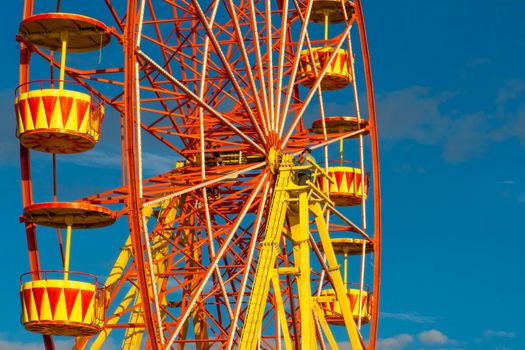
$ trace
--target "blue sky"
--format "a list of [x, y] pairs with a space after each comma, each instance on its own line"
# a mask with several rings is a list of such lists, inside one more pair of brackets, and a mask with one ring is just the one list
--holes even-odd
[[[525, 172], [525, 71], [522, 66], [525, 55], [525, 3], [517, 0], [493, 1], [471, 1], [461, 0], [436, 2], [409, 0], [395, 2], [363, 0], [371, 53], [377, 102], [382, 174], [383, 216], [383, 263], [380, 331], [380, 350], [417, 349], [514, 350], [525, 349], [525, 302], [522, 297], [525, 286], [524, 259], [521, 251], [525, 243]], [[4, 73], [0, 83], [0, 101], [4, 108], [4, 127], [0, 132], [1, 210], [4, 241], [0, 249], [0, 264], [3, 280], [0, 296], [3, 302], [0, 320], [0, 349], [36, 349], [39, 338], [24, 331], [19, 323], [18, 276], [28, 270], [24, 230], [17, 220], [22, 210], [12, 94], [18, 80], [18, 46], [14, 39], [21, 13], [22, 0], [5, 3], [1, 17]], [[64, 173], [75, 170], [72, 164], [64, 164]], [[83, 237], [87, 240], [101, 238]]]

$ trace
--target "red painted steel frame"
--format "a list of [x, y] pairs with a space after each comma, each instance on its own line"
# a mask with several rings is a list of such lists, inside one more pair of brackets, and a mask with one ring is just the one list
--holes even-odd
[[381, 204], [380, 181], [380, 171], [378, 141], [376, 117], [374, 94], [370, 59], [361, 0], [355, 0], [356, 10], [356, 20], [358, 25], [365, 72], [369, 118], [369, 126], [371, 142], [372, 163], [373, 171], [375, 178], [373, 183], [374, 205], [374, 290], [375, 290], [372, 308], [372, 324], [370, 333], [370, 341], [368, 348], [372, 350], [376, 349], [376, 343], [379, 315], [381, 258]]
[[[129, 281], [140, 289], [140, 304], [128, 307], [126, 313], [143, 306], [144, 321], [137, 325], [124, 321], [106, 328], [145, 327], [148, 336], [147, 347], [154, 349], [161, 348], [162, 338], [157, 323], [148, 273], [144, 246], [150, 243], [144, 236], [142, 207], [148, 202], [161, 200], [169, 202], [168, 207], [180, 210], [179, 216], [169, 222], [162, 221], [168, 216], [159, 217], [149, 239], [159, 238], [172, 248], [165, 256], [157, 257], [154, 265], [166, 265], [165, 275], [156, 277], [170, 279], [176, 286], [165, 284], [159, 286], [159, 298], [182, 292], [184, 296], [179, 305], [181, 314], [189, 316], [192, 303], [199, 304], [197, 312], [210, 323], [209, 330], [217, 335], [210, 342], [232, 339], [236, 333], [227, 314], [220, 314], [233, 296], [219, 293], [221, 286], [211, 268], [203, 265], [204, 255], [217, 264], [219, 279], [235, 288], [235, 298], [244, 298], [237, 289], [241, 280], [250, 280], [248, 272], [256, 250], [258, 227], [254, 222], [241, 223], [242, 214], [266, 214], [271, 199], [251, 192], [272, 182], [269, 167], [260, 170], [266, 163], [209, 166], [202, 155], [228, 151], [267, 156], [270, 147], [281, 147], [285, 153], [296, 153], [307, 144], [316, 148], [369, 132], [371, 139], [374, 210], [374, 301], [372, 306], [373, 320], [367, 349], [375, 349], [376, 344], [379, 294], [381, 243], [381, 218], [378, 147], [372, 80], [361, 2], [357, 0], [355, 17], [348, 19], [343, 33], [349, 33], [354, 19], [358, 23], [368, 98], [369, 124], [366, 128], [328, 139], [310, 132], [303, 124], [303, 114], [316, 89], [307, 90], [306, 99], [301, 99], [299, 86], [294, 79], [276, 83], [278, 89], [268, 89], [274, 70], [277, 77], [294, 72], [299, 62], [292, 48], [320, 43], [303, 37], [308, 31], [302, 24], [300, 44], [292, 41], [291, 29], [282, 34], [274, 25], [269, 25], [264, 0], [258, 3], [228, 0], [221, 2], [228, 11], [240, 15], [226, 22], [211, 24], [212, 7], [199, 10], [197, 0], [162, 2], [181, 10], [167, 17], [149, 0], [145, 0], [151, 17], [143, 24], [150, 29], [142, 34], [142, 39], [159, 50], [151, 61], [137, 44], [138, 0], [128, 1], [125, 16], [120, 17], [110, 0], [105, 1], [119, 28], [111, 33], [122, 45], [124, 55], [123, 66], [89, 70], [66, 67], [66, 74], [120, 112], [123, 131], [123, 170], [125, 178], [123, 186], [83, 199], [92, 204], [124, 204], [120, 214], [128, 214], [133, 259], [111, 291], [111, 301], [118, 304], [120, 295]], [[138, 101], [143, 114], [141, 128], [187, 161], [186, 166], [143, 180], [143, 195], [139, 188], [139, 158], [136, 123]], [[292, 338], [299, 339], [293, 276], [281, 281]], [[32, 204], [29, 151], [21, 146], [20, 155], [24, 207]], [[26, 227], [30, 265], [34, 278], [38, 278], [39, 265], [34, 226], [29, 223]], [[161, 311], [165, 313], [164, 334], [169, 336], [184, 323], [178, 314], [166, 307]], [[275, 40], [273, 48], [284, 61], [270, 63], [270, 56], [260, 52], [258, 34], [263, 42], [270, 36]], [[20, 84], [28, 81], [30, 50], [21, 42]], [[115, 96], [106, 95], [100, 84], [122, 87]], [[218, 244], [224, 257], [211, 259], [210, 244]], [[293, 254], [285, 249], [280, 258], [286, 267], [293, 263]], [[295, 13], [283, 18], [278, 25], [292, 25], [300, 17]], [[198, 296], [192, 293], [204, 286], [205, 275], [214, 287]], [[34, 52], [58, 67], [52, 55], [33, 47]], [[220, 197], [207, 201], [206, 192], [220, 187]], [[331, 40], [330, 45], [341, 48], [346, 36], [341, 35]], [[32, 14], [33, 0], [25, 0], [24, 18]], [[137, 62], [140, 70], [140, 97], [135, 89]], [[268, 316], [263, 324], [263, 330], [272, 328], [272, 316]], [[326, 68], [320, 70], [313, 87], [319, 86]], [[50, 337], [43, 337], [47, 350], [54, 348]], [[205, 45], [204, 37], [213, 33], [218, 36]], [[204, 341], [196, 335], [194, 340], [178, 339], [179, 343]], [[282, 12], [284, 4], [297, 1], [278, 1], [278, 7]], [[300, 2], [303, 7], [311, 8], [312, 0]], [[197, 208], [197, 201], [206, 202], [205, 209]], [[205, 87], [199, 95], [200, 77]], [[231, 109], [221, 109], [222, 104], [232, 104]], [[228, 237], [232, 244], [219, 246]], [[261, 341], [270, 348], [270, 341], [263, 337]], [[239, 304], [237, 311], [242, 314], [244, 305]], [[280, 34], [287, 38], [277, 44]], [[254, 200], [250, 206], [245, 206], [249, 198]], [[256, 61], [248, 63], [248, 54]], [[286, 117], [293, 127], [288, 129]], [[85, 338], [78, 344], [87, 344]], [[243, 25], [244, 33], [238, 28]]]
[[[28, 149], [20, 145], [20, 156], [22, 195], [22, 202], [24, 207], [32, 204], [32, 187], [30, 171], [30, 155]], [[40, 279], [40, 268], [36, 238], [36, 229], [34, 224], [26, 223], [26, 233], [28, 248], [30, 268], [34, 279]], [[29, 80], [29, 64], [31, 53], [28, 47], [21, 43], [20, 48], [20, 61], [19, 84], [26, 84]], [[23, 19], [32, 15], [34, 4], [33, 0], [26, 0], [24, 4]], [[54, 350], [54, 344], [52, 338], [44, 334], [43, 339], [46, 350]]]
[[136, 43], [135, 35], [137, 4], [137, 0], [128, 0], [127, 21], [124, 34], [124, 81], [129, 82], [124, 87], [124, 120], [125, 148], [127, 172], [128, 195], [126, 204], [128, 205], [128, 219], [134, 258], [140, 291], [140, 296], [142, 303], [142, 308], [144, 313], [145, 327], [150, 338], [149, 345], [153, 350], [157, 350], [160, 343], [158, 338], [163, 336], [157, 332], [158, 326], [156, 329], [151, 302], [150, 289], [148, 286], [148, 279], [144, 259], [144, 244], [149, 244], [149, 242], [143, 242], [142, 235], [142, 205], [139, 192], [136, 158], [135, 125], [136, 92], [134, 84], [135, 80], [135, 70], [136, 58], [135, 51]]

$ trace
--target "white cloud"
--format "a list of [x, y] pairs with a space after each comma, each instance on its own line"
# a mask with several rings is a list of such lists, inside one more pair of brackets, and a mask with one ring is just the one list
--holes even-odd
[[381, 312], [380, 315], [381, 318], [387, 318], [417, 323], [422, 324], [432, 323], [436, 322], [434, 317], [420, 315], [416, 312], [398, 313]]
[[489, 144], [489, 135], [491, 131], [490, 123], [491, 118], [483, 112], [465, 115], [451, 122], [448, 132], [443, 144], [442, 155], [443, 159], [451, 163], [458, 162], [475, 157], [477, 158], [484, 154]]
[[525, 90], [525, 83], [517, 79], [512, 79], [507, 81], [506, 81], [500, 89], [498, 93], [497, 101], [499, 106], [504, 106], [505, 103], [511, 101], [518, 99]]
[[19, 157], [19, 143], [16, 137], [16, 118], [14, 110], [14, 97], [12, 88], [0, 90], [0, 105], [4, 113], [2, 119], [2, 126], [0, 129], [0, 164], [17, 164]]
[[487, 330], [484, 332], [484, 336], [487, 338], [499, 337], [508, 338], [515, 338], [515, 336], [516, 336], [514, 332], [506, 331], [499, 331], [491, 330]]
[[476, 106], [467, 111], [461, 107], [454, 110], [451, 106], [458, 93], [450, 91], [435, 92], [427, 87], [414, 86], [378, 95], [377, 101], [379, 136], [389, 148], [394, 142], [405, 141], [412, 141], [420, 144], [431, 145], [441, 148], [441, 156], [445, 161], [453, 163], [461, 162], [471, 158], [481, 157], [493, 144], [514, 138], [519, 140], [520, 144], [525, 148], [525, 82], [514, 79], [503, 82], [500, 88], [496, 92], [492, 104], [488, 106], [484, 105]]
[[379, 95], [377, 104], [378, 106], [378, 124], [380, 137], [389, 140], [413, 140], [425, 144], [434, 144], [442, 139], [450, 124], [450, 118], [440, 112], [440, 105], [452, 97], [452, 93], [432, 94], [429, 88], [418, 86], [411, 87]]
[[442, 345], [451, 342], [449, 338], [444, 334], [440, 331], [433, 329], [431, 330], [422, 332], [417, 335], [419, 341], [424, 344], [427, 345]]
[[[62, 160], [69, 162], [92, 168], [106, 168], [117, 169], [122, 166], [122, 158], [120, 153], [116, 152], [111, 152], [98, 149], [94, 149], [88, 152], [80, 154], [62, 156]], [[143, 152], [142, 157], [142, 165], [145, 176], [151, 176], [160, 174], [175, 168], [175, 162], [181, 158], [179, 157], [174, 157], [172, 153], [168, 156], [147, 152]]]
[[121, 154], [114, 152], [109, 152], [94, 148], [88, 152], [79, 154], [67, 155], [62, 155], [60, 160], [64, 161], [77, 164], [88, 167], [99, 168], [117, 168], [121, 167]]
[[182, 159], [182, 157], [173, 157], [174, 153], [170, 152], [170, 156], [155, 154], [147, 152], [144, 152], [142, 161], [145, 174], [153, 175], [157, 175], [166, 172], [175, 168], [176, 161]]
[[405, 348], [405, 346], [413, 342], [415, 338], [411, 335], [407, 334], [400, 334], [393, 337], [383, 339], [379, 339], [378, 344], [378, 350], [400, 350]]

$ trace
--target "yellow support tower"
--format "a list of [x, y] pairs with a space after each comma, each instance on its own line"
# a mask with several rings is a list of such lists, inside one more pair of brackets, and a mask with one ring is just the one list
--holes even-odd
[[284, 155], [279, 170], [279, 174], [276, 181], [275, 191], [273, 195], [272, 204], [267, 223], [266, 235], [261, 245], [261, 250], [253, 284], [253, 288], [242, 332], [239, 349], [243, 350], [254, 349], [257, 347], [264, 311], [272, 277], [271, 271], [274, 269], [277, 256], [279, 252], [279, 240], [281, 236], [288, 207], [289, 193], [289, 189], [294, 186], [293, 178], [295, 174], [292, 171], [294, 163], [291, 155]]
[[[310, 227], [310, 213], [313, 215], [321, 240], [322, 248], [326, 256], [326, 262], [331, 280], [333, 281], [336, 297], [340, 304], [345, 326], [353, 350], [362, 350], [362, 343], [352, 313], [340, 269], [324, 217], [325, 211], [322, 204], [334, 204], [317, 185], [316, 176], [323, 176], [334, 182], [316, 163], [306, 166], [294, 166], [293, 155], [283, 155], [278, 172], [272, 204], [267, 221], [266, 234], [262, 242], [251, 294], [245, 317], [239, 345], [240, 350], [252, 350], [257, 348], [260, 340], [260, 331], [263, 327], [263, 320], [271, 283], [274, 289], [274, 301], [286, 349], [293, 349], [285, 313], [285, 309], [280, 288], [279, 275], [289, 274], [294, 276], [297, 287], [297, 298], [299, 305], [299, 316], [300, 348], [306, 350], [316, 349], [323, 340], [321, 335], [313, 331], [318, 328], [323, 331], [330, 347], [334, 350], [338, 348], [331, 330], [318, 303], [317, 297], [313, 296], [310, 259], [312, 253]], [[277, 258], [281, 252], [280, 244], [283, 235], [292, 243], [294, 266], [277, 267]], [[313, 177], [302, 186], [297, 184], [297, 171], [312, 167]], [[287, 218], [289, 230], [284, 227]]]
[[[120, 315], [132, 305], [133, 310], [129, 316], [129, 322], [138, 324], [143, 322], [143, 313], [138, 296], [138, 290], [136, 286], [132, 285], [128, 290], [120, 303], [113, 312], [114, 317], [110, 317], [105, 324], [108, 326], [116, 325], [120, 319]], [[129, 235], [127, 241], [121, 249], [118, 257], [105, 283], [105, 288], [110, 292], [113, 287], [121, 278], [132, 256], [131, 241]], [[131, 350], [136, 349], [141, 349], [141, 345], [144, 332], [144, 328], [140, 327], [134, 327], [126, 330], [121, 349]], [[102, 349], [105, 342], [112, 331], [112, 327], [105, 327], [94, 340], [89, 349], [94, 350]], [[152, 253], [154, 261], [158, 261], [158, 258], [166, 254], [167, 250], [167, 245], [165, 241], [158, 238], [152, 243]], [[155, 264], [153, 268], [156, 278], [155, 282], [160, 288], [164, 283], [165, 264]], [[160, 210], [171, 210], [166, 217], [168, 221], [173, 220], [177, 213], [177, 206], [170, 207], [169, 201], [166, 201], [160, 205]], [[154, 212], [155, 207], [144, 207], [144, 214], [146, 223]], [[84, 339], [79, 349], [85, 348], [87, 339]], [[165, 306], [167, 302], [165, 298], [159, 301], [161, 305]], [[165, 230], [170, 230], [169, 225], [165, 225]]]

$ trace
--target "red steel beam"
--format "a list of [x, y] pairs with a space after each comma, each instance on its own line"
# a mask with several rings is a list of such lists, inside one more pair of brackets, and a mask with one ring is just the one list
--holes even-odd
[[[20, 158], [21, 176], [22, 198], [23, 206], [25, 207], [32, 204], [32, 187], [30, 165], [30, 154], [28, 149], [20, 144]], [[40, 268], [37, 243], [36, 238], [36, 229], [35, 224], [25, 223], [27, 241], [30, 267], [33, 279], [40, 279]], [[29, 65], [31, 53], [29, 48], [21, 42], [20, 47], [20, 59], [19, 84], [25, 84], [29, 81], [30, 66]], [[34, 6], [34, 0], [28, 0], [24, 1], [23, 18], [24, 19], [32, 15]], [[44, 344], [46, 350], [54, 350], [54, 344], [50, 335], [43, 335]], [[22, 93], [27, 89], [27, 84], [20, 87]]]
[[374, 242], [374, 296], [372, 304], [372, 317], [370, 335], [370, 340], [367, 349], [375, 350], [377, 334], [379, 313], [380, 289], [381, 253], [381, 207], [380, 184], [380, 172], [378, 142], [374, 93], [369, 51], [361, 2], [360, 0], [355, 0], [356, 18], [358, 25], [365, 75], [369, 116], [369, 127], [371, 143], [372, 167], [374, 178], [373, 186], [374, 204], [374, 234], [373, 238]]
[[150, 243], [142, 241], [142, 227], [141, 220], [142, 214], [141, 201], [139, 192], [136, 157], [135, 128], [135, 106], [136, 108], [135, 71], [136, 56], [135, 53], [135, 34], [137, 3], [136, 0], [128, 0], [127, 19], [123, 38], [124, 60], [124, 113], [125, 151], [127, 173], [128, 195], [127, 200], [128, 210], [128, 217], [133, 254], [137, 275], [144, 318], [145, 327], [147, 332], [149, 345], [152, 350], [158, 350], [160, 342], [158, 337], [163, 336], [157, 333], [155, 325], [148, 282], [147, 273], [145, 267], [143, 246]]

